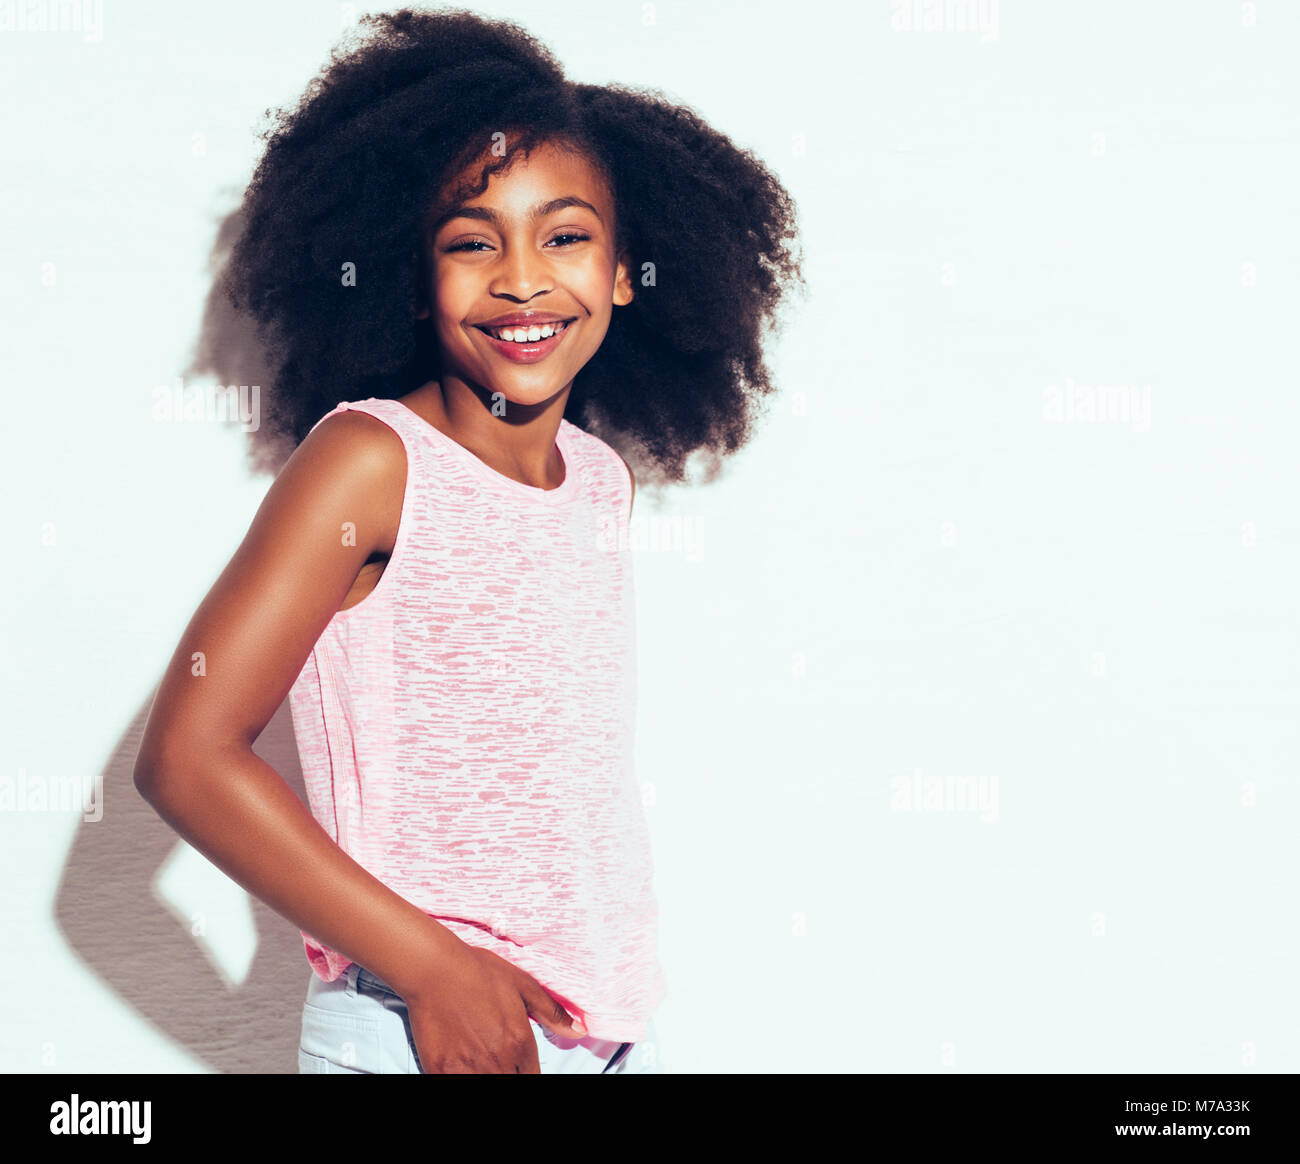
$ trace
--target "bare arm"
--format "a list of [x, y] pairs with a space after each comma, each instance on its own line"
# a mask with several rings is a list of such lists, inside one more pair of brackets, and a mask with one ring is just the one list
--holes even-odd
[[[528, 1013], [569, 1035], [568, 1015], [532, 978], [490, 952], [474, 949], [374, 877], [339, 847], [274, 769], [253, 752], [252, 745], [284, 699], [326, 624], [344, 603], [361, 568], [372, 554], [392, 553], [407, 475], [405, 451], [397, 434], [374, 417], [346, 412], [325, 421], [304, 440], [271, 486], [241, 545], [185, 629], [152, 707], [134, 769], [135, 786], [168, 824], [226, 873], [295, 925], [378, 975], [407, 1000], [426, 1072], [448, 1047], [455, 1058], [449, 1069], [484, 1069], [483, 1057], [500, 1064], [509, 1026], [510, 1054], [537, 1064]], [[344, 544], [344, 522], [355, 527], [355, 544]], [[436, 1036], [439, 1053], [426, 1055]]]
[[[301, 444], [269, 490], [241, 546], [191, 619], [169, 664], [151, 710], [134, 771], [135, 787], [176, 831], [248, 890], [307, 932], [373, 971], [396, 988], [417, 991], [416, 968], [453, 949], [454, 935], [386, 887], [340, 849], [274, 769], [253, 752], [252, 745], [287, 694], [321, 631], [343, 602], [361, 566], [371, 554], [392, 552], [392, 500], [399, 510], [405, 479], [405, 456], [398, 436], [373, 419], [345, 413], [324, 423]], [[343, 522], [355, 523], [355, 545], [344, 545]], [[194, 656], [202, 653], [200, 675]]]

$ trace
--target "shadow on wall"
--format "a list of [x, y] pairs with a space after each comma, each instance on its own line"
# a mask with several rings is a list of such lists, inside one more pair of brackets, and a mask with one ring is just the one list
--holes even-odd
[[[237, 209], [219, 221], [208, 267], [213, 282], [205, 301], [203, 315], [190, 363], [183, 374], [187, 382], [192, 378], [206, 380], [216, 386], [258, 385], [261, 401], [269, 401], [274, 390], [274, 364], [252, 320], [236, 311], [222, 289], [220, 275], [243, 228], [243, 210]], [[276, 437], [264, 426], [247, 434], [247, 464], [251, 473], [276, 475], [293, 451], [293, 441]], [[267, 415], [267, 406], [263, 402], [262, 413]]]
[[[311, 972], [297, 928], [250, 894], [257, 946], [246, 979], [232, 990], [186, 927], [154, 893], [153, 880], [181, 840], [134, 788], [133, 769], [153, 696], [134, 718], [103, 769], [103, 818], [80, 824], [64, 868], [55, 903], [55, 922], [80, 960], [158, 1030], [219, 1073], [296, 1073], [302, 1008]], [[271, 388], [271, 364], [249, 320], [238, 316], [213, 277], [192, 361], [184, 375], [210, 377], [218, 384], [256, 384]], [[277, 771], [305, 804], [305, 795], [287, 698], [254, 744], [254, 751]], [[248, 467], [254, 474], [276, 473], [293, 450], [260, 430], [248, 434]], [[216, 276], [243, 224], [238, 210], [220, 221], [208, 269]]]
[[[103, 770], [103, 816], [98, 821], [81, 821], [67, 858], [55, 900], [56, 923], [78, 958], [156, 1029], [219, 1073], [296, 1073], [302, 1009], [311, 972], [297, 928], [250, 894], [257, 948], [243, 983], [231, 989], [182, 921], [155, 895], [152, 882], [177, 845], [184, 843], [135, 790], [132, 772], [152, 699], [136, 715]], [[275, 769], [305, 803], [305, 795], [287, 699], [254, 744], [254, 751]]]

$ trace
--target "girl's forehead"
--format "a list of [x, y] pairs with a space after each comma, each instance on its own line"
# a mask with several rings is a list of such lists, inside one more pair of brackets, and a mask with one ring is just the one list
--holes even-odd
[[484, 169], [499, 162], [502, 155], [487, 148], [476, 160], [466, 164], [445, 182], [434, 205], [429, 210], [428, 221], [431, 226], [444, 220], [460, 206], [489, 205], [502, 199], [539, 202], [555, 199], [574, 198], [593, 205], [599, 218], [608, 219], [613, 215], [613, 195], [603, 169], [583, 151], [566, 143], [539, 142], [527, 152], [521, 149], [506, 154], [506, 166], [488, 174], [487, 187], [481, 190]]

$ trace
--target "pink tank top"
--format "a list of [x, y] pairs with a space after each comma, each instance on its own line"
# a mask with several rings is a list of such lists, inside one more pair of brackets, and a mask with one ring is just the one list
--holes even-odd
[[[406, 490], [392, 556], [373, 592], [329, 621], [290, 690], [291, 711], [310, 810], [341, 848], [382, 882], [472, 945], [489, 949], [531, 974], [599, 1039], [637, 1042], [667, 989], [656, 951], [657, 914], [647, 822], [634, 772], [635, 638], [632, 573], [627, 531], [631, 484], [624, 463], [604, 441], [563, 419], [556, 435], [566, 474], [560, 487], [547, 491], [505, 477], [398, 401], [371, 398], [333, 408], [366, 412], [394, 428], [406, 448]], [[322, 980], [333, 981], [350, 960], [302, 932], [307, 958]]]

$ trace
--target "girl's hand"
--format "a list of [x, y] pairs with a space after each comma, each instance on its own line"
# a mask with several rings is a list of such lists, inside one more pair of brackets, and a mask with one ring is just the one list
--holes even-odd
[[437, 972], [424, 987], [404, 996], [416, 1052], [423, 1073], [540, 1073], [538, 1051], [529, 1016], [564, 1038], [583, 1039], [588, 1033], [532, 976], [493, 952], [466, 944], [454, 959], [439, 959]]

